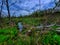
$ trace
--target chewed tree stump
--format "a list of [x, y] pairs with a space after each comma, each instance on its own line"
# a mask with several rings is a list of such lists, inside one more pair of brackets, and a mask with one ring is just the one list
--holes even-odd
[[21, 22], [18, 22], [18, 28], [20, 32], [23, 30], [23, 26]]

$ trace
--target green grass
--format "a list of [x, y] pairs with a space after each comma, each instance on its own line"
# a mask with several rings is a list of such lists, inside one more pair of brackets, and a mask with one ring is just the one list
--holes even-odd
[[50, 27], [53, 29], [55, 29], [60, 27], [60, 26], [57, 26], [55, 25]]
[[[31, 36], [27, 36], [23, 34], [20, 34], [19, 36], [18, 31], [16, 28], [17, 27], [11, 27], [13, 28], [0, 29], [0, 44], [2, 45], [3, 44], [10, 45], [14, 44], [12, 45], [37, 45], [35, 44], [41, 45], [39, 44], [49, 45], [47, 44], [54, 45], [55, 44], [60, 45], [60, 35], [57, 35], [56, 32], [52, 31], [48, 32], [48, 34], [42, 34], [41, 36], [39, 32], [38, 34], [35, 30], [33, 31], [32, 32]], [[36, 34], [37, 34], [37, 35], [36, 36]]]
[[[23, 24], [27, 24], [32, 26], [36, 26], [44, 23], [46, 21], [43, 21], [47, 19], [43, 17], [23, 17], [21, 18], [12, 18], [12, 22], [13, 20], [17, 25], [18, 21], [19, 21], [23, 23]], [[8, 25], [7, 22], [10, 22], [6, 19], [8, 18], [4, 19], [5, 21], [3, 22], [7, 25]], [[50, 22], [49, 20], [48, 22]]]
[[10, 28], [2, 29], [0, 29], [0, 43], [11, 41], [12, 41], [12, 38], [16, 36], [14, 35], [17, 35], [18, 32], [16, 28], [14, 27]]

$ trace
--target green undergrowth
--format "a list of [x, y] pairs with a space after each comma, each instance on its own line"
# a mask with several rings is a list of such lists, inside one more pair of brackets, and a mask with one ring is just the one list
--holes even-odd
[[[53, 45], [56, 44], [56, 45], [60, 45], [60, 35], [57, 34], [55, 31], [49, 31], [47, 34], [40, 34], [40, 32], [37, 33], [35, 30], [34, 31], [33, 30], [30, 36], [27, 36], [28, 35], [22, 34], [18, 32], [18, 30], [16, 29], [16, 27], [12, 27], [12, 28], [0, 29], [0, 45], [3, 45], [4, 44], [4, 45], [37, 45], [37, 44], [40, 45], [41, 43], [42, 45], [49, 45], [50, 44], [50, 45]], [[24, 31], [22, 32], [23, 33]], [[18, 33], [19, 33], [19, 34]]]
[[11, 27], [11, 28], [0, 29], [0, 43], [2, 43], [12, 41], [12, 39], [16, 38], [14, 37], [17, 36], [18, 32], [16, 28], [15, 27]]

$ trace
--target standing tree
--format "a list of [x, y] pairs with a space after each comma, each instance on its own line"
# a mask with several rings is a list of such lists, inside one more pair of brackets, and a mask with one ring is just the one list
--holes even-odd
[[1, 0], [0, 11], [0, 28], [2, 28], [2, 16], [1, 18], [2, 14], [3, 4], [3, 0]]
[[0, 12], [0, 20], [1, 22], [1, 18], [3, 6], [3, 0], [1, 0]]
[[6, 0], [6, 5], [8, 13], [8, 17], [11, 22], [11, 17], [10, 12], [8, 0]]
[[54, 0], [55, 2], [55, 8], [54, 6], [53, 10], [60, 5], [60, 0], [56, 1], [58, 0]]
[[8, 3], [9, 0], [6, 0], [6, 5], [8, 13], [8, 17], [11, 22], [11, 16], [10, 11], [9, 7], [10, 9], [10, 6], [14, 5], [16, 2], [17, 1], [14, 2], [9, 5], [9, 1]]

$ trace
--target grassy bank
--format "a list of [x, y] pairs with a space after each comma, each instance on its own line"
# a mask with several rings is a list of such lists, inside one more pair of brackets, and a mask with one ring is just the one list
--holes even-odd
[[[55, 14], [52, 16], [52, 15], [43, 15], [43, 16], [38, 16], [36, 17], [37, 14], [36, 15], [35, 14], [33, 14], [34, 15], [34, 17], [33, 16], [26, 16], [26, 17], [14, 17], [14, 18], [13, 17], [11, 19], [13, 23], [12, 24], [13, 26], [9, 25], [9, 21], [8, 18], [4, 18], [2, 19], [2, 23], [0, 23], [0, 26], [2, 26], [2, 28], [0, 28], [0, 45], [60, 45], [60, 35], [57, 34], [56, 31], [48, 31], [48, 32], [45, 32], [43, 31], [43, 33], [41, 31], [39, 31], [40, 29], [32, 29], [32, 30], [29, 36], [28, 30], [31, 28], [31, 26], [39, 26], [40, 24], [46, 25], [46, 24], [54, 24], [55, 22], [56, 24], [60, 22], [59, 18], [60, 19], [60, 15], [59, 14]], [[17, 25], [19, 21], [23, 23], [23, 25], [27, 26], [26, 30], [25, 27], [22, 32], [21, 32], [17, 29], [19, 27]], [[56, 28], [58, 28], [58, 26], [52, 26], [53, 29], [55, 30]], [[14, 24], [14, 25], [13, 24]], [[28, 25], [28, 26], [27, 25]]]

